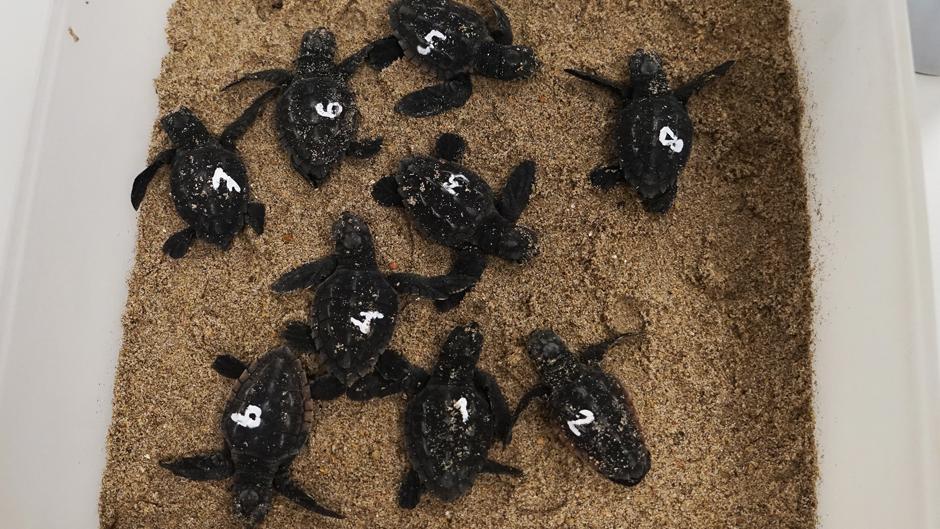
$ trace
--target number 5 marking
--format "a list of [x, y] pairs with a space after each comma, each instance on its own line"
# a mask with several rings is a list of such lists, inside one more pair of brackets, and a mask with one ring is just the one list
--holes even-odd
[[422, 55], [427, 55], [431, 53], [431, 51], [435, 49], [435, 39], [442, 41], [448, 40], [447, 39], [446, 35], [437, 30], [431, 30], [423, 39], [429, 44], [426, 46], [418, 46], [417, 49], [418, 53]]

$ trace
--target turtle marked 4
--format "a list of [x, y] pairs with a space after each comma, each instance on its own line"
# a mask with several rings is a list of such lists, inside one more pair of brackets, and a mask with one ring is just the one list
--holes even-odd
[[[516, 224], [528, 205], [535, 181], [536, 164], [528, 159], [514, 169], [498, 198], [479, 175], [460, 164], [466, 149], [464, 138], [446, 132], [439, 137], [432, 156], [412, 156], [401, 161], [397, 173], [380, 179], [373, 188], [372, 194], [377, 202], [386, 206], [403, 208], [414, 220], [419, 230], [430, 239], [457, 251], [453, 272], [472, 277], [475, 285], [486, 268], [485, 255], [495, 255], [514, 263], [525, 263], [538, 254], [538, 237], [532, 229]], [[439, 310], [448, 310], [457, 306], [471, 289], [465, 289], [444, 300], [435, 303]]]
[[150, 183], [163, 165], [171, 164], [171, 193], [176, 211], [189, 227], [171, 236], [163, 246], [163, 252], [175, 259], [184, 257], [196, 238], [204, 239], [225, 251], [230, 247], [236, 235], [248, 224], [259, 236], [264, 232], [265, 210], [263, 205], [249, 200], [250, 191], [247, 170], [235, 147], [235, 143], [256, 119], [265, 101], [274, 95], [270, 92], [263, 95], [218, 137], [211, 135], [200, 119], [189, 109], [184, 107], [162, 118], [161, 125], [174, 146], [160, 153], [148, 167], [135, 178], [131, 194], [131, 203], [135, 210], [139, 209]]
[[391, 370], [381, 366], [364, 379], [364, 384], [354, 392], [354, 399], [364, 400], [387, 395], [395, 391], [404, 391], [408, 398], [404, 422], [406, 451], [410, 466], [399, 489], [398, 502], [402, 508], [411, 509], [417, 506], [423, 493], [430, 492], [442, 501], [451, 502], [466, 494], [472, 487], [479, 473], [520, 477], [523, 471], [488, 458], [489, 450], [497, 440], [505, 445], [511, 441], [511, 415], [500, 387], [492, 376], [476, 367], [483, 347], [483, 335], [476, 322], [454, 328], [445, 342], [432, 372], [427, 372], [404, 361]]
[[290, 466], [308, 440], [313, 413], [306, 374], [297, 357], [285, 346], [266, 353], [249, 366], [231, 356], [218, 356], [212, 366], [222, 376], [236, 380], [224, 409], [221, 426], [226, 448], [220, 451], [161, 461], [160, 465], [177, 475], [195, 481], [212, 481], [233, 478], [232, 492], [235, 513], [252, 526], [259, 524], [266, 516], [272, 505], [273, 493], [277, 492], [305, 509], [327, 517], [344, 518], [340, 513], [321, 506], [290, 477]]
[[226, 90], [246, 81], [263, 81], [276, 85], [274, 89], [276, 99], [275, 124], [281, 146], [288, 155], [295, 170], [316, 188], [323, 184], [345, 156], [368, 159], [380, 152], [382, 137], [361, 141], [356, 139], [360, 118], [354, 93], [349, 85], [349, 80], [365, 60], [371, 45], [364, 48], [338, 64], [335, 62], [336, 44], [334, 35], [324, 27], [306, 33], [303, 38], [293, 72], [282, 69], [265, 70], [245, 75], [222, 89]]
[[615, 95], [620, 101], [616, 138], [619, 157], [616, 162], [596, 168], [590, 175], [591, 184], [602, 189], [610, 189], [621, 184], [628, 184], [636, 190], [646, 210], [652, 213], [665, 213], [671, 208], [678, 191], [678, 177], [691, 155], [694, 129], [687, 107], [689, 99], [711, 82], [725, 75], [735, 63], [728, 61], [701, 75], [676, 90], [670, 90], [668, 79], [659, 56], [640, 49], [631, 56], [629, 62], [630, 82], [626, 85], [603, 78], [593, 73], [570, 69], [564, 70], [569, 74], [602, 87]]
[[315, 290], [309, 313], [309, 323], [293, 322], [288, 325], [282, 336], [295, 351], [316, 353], [327, 370], [311, 384], [313, 398], [319, 400], [336, 399], [373, 370], [380, 361], [390, 370], [401, 361], [399, 354], [388, 349], [397, 322], [400, 294], [411, 294], [435, 300], [443, 300], [471, 286], [474, 281], [472, 277], [455, 273], [443, 276], [427, 277], [404, 273], [383, 274], [376, 263], [374, 243], [368, 225], [358, 216], [345, 211], [333, 225], [332, 233], [335, 244], [334, 254], [300, 266], [286, 273], [273, 284], [272, 290], [278, 294], [303, 289]]
[[394, 35], [376, 42], [369, 54], [369, 62], [375, 69], [384, 69], [405, 55], [437, 73], [442, 83], [409, 94], [399, 101], [395, 111], [410, 117], [422, 117], [433, 116], [465, 105], [472, 93], [471, 73], [501, 80], [516, 80], [527, 79], [536, 73], [540, 65], [532, 48], [513, 45], [513, 32], [508, 16], [495, 2], [490, 2], [494, 11], [495, 20], [490, 24], [471, 7], [449, 0], [398, 0], [389, 9], [389, 20]]
[[578, 356], [574, 355], [558, 335], [550, 330], [533, 331], [528, 340], [527, 353], [537, 368], [541, 383], [525, 394], [519, 403], [513, 417], [513, 425], [534, 398], [546, 398], [553, 419], [558, 426], [558, 430], [577, 450], [584, 455], [603, 476], [618, 484], [633, 486], [641, 482], [651, 467], [651, 458], [632, 404], [627, 393], [615, 378], [601, 370], [600, 363], [606, 353], [621, 337], [588, 347]]

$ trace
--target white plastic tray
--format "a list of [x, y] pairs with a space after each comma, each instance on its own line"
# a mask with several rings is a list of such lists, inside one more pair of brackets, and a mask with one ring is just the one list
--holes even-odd
[[[800, 34], [797, 44], [807, 91], [814, 244], [816, 301], [817, 436], [820, 449], [819, 524], [822, 529], [940, 529], [940, 461], [937, 367], [921, 166], [912, 112], [912, 68], [904, 3], [898, 0], [794, 0], [794, 23]], [[0, 252], [0, 526], [20, 529], [97, 528], [97, 498], [110, 410], [113, 371], [121, 337], [120, 319], [126, 295], [125, 280], [132, 261], [135, 216], [127, 201], [130, 177], [140, 170], [157, 110], [152, 82], [166, 48], [161, 24], [170, 1], [62, 0], [55, 3], [37, 108], [30, 128], [26, 167], [13, 189], [15, 208], [7, 245]], [[75, 27], [82, 39], [76, 44], [65, 33], [68, 26]]]

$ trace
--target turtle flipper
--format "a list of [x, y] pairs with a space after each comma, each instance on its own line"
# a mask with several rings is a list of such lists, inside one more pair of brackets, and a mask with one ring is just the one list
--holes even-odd
[[446, 300], [451, 295], [462, 292], [476, 283], [477, 279], [469, 275], [457, 273], [433, 277], [425, 277], [414, 274], [402, 273], [394, 273], [387, 276], [388, 281], [399, 294], [410, 294], [434, 300]]
[[212, 369], [225, 378], [233, 379], [237, 379], [247, 370], [248, 366], [243, 362], [237, 358], [231, 355], [220, 355], [215, 358], [212, 365]]
[[367, 61], [372, 68], [378, 70], [383, 70], [404, 56], [404, 51], [401, 47], [396, 37], [390, 36], [374, 42], [370, 47], [367, 58]]
[[517, 166], [507, 181], [501, 193], [497, 205], [497, 209], [504, 218], [513, 224], [517, 221], [528, 205], [535, 181], [536, 163], [530, 160], [526, 160]]
[[219, 141], [222, 146], [229, 149], [233, 149], [236, 143], [247, 131], [257, 119], [261, 111], [268, 102], [280, 95], [282, 88], [278, 86], [267, 91], [260, 96], [232, 123], [227, 127], [219, 137]]
[[247, 74], [223, 87], [222, 90], [225, 91], [235, 86], [245, 82], [259, 80], [278, 85], [285, 85], [293, 80], [293, 73], [287, 70], [281, 69], [271, 69]]
[[693, 80], [678, 89], [674, 93], [675, 97], [685, 105], [692, 96], [700, 91], [709, 83], [725, 75], [736, 62], [732, 60], [724, 63], [702, 74]]
[[234, 474], [234, 465], [226, 452], [216, 452], [168, 460], [159, 461], [160, 466], [179, 476], [196, 481], [211, 481], [227, 479]]
[[282, 475], [274, 480], [274, 490], [288, 499], [300, 506], [315, 513], [332, 518], [343, 519], [343, 515], [337, 512], [322, 506], [296, 483], [290, 479], [286, 475]]
[[351, 157], [363, 159], [370, 158], [378, 154], [381, 149], [383, 142], [383, 138], [380, 136], [371, 140], [362, 140], [352, 142], [347, 149], [346, 154]]
[[493, 9], [496, 23], [488, 28], [494, 41], [500, 44], [508, 45], [513, 43], [514, 37], [510, 21], [504, 10], [493, 0], [489, 0]]
[[590, 173], [589, 178], [592, 185], [603, 190], [608, 190], [618, 185], [624, 184], [627, 182], [622, 169], [619, 163], [602, 166], [596, 168]]
[[523, 474], [523, 470], [488, 459], [485, 460], [481, 469], [481, 472], [497, 475], [505, 475], [517, 477], [521, 477]]
[[396, 107], [397, 112], [409, 117], [428, 117], [438, 115], [452, 109], [464, 106], [472, 94], [472, 83], [469, 74], [460, 74], [440, 84], [431, 86], [407, 95], [400, 100]]
[[404, 391], [412, 394], [418, 386], [423, 384], [429, 375], [422, 369], [412, 365], [398, 352], [387, 348], [379, 358], [375, 371], [360, 379], [347, 390], [347, 397], [355, 401], [364, 401], [389, 396]]
[[534, 399], [546, 397], [550, 392], [550, 388], [545, 385], [538, 385], [526, 393], [520, 400], [515, 410], [512, 415], [511, 424], [513, 427], [520, 417], [520, 416], [531, 403]]
[[444, 299], [435, 302], [435, 306], [439, 312], [445, 312], [457, 307], [460, 304], [467, 294], [471, 292], [476, 284], [482, 276], [486, 267], [486, 259], [481, 253], [474, 251], [463, 251], [455, 259], [451, 270], [449, 276], [465, 276], [471, 279], [470, 285]]
[[160, 153], [149, 166], [136, 177], [132, 186], [131, 199], [131, 203], [136, 211], [139, 207], [146, 193], [148, 186], [160, 168], [172, 161], [176, 153], [176, 149], [169, 149]]
[[434, 150], [434, 156], [440, 159], [456, 163], [461, 161], [467, 149], [467, 144], [465, 138], [453, 133], [443, 133], [437, 138]]
[[315, 342], [312, 336], [312, 327], [303, 322], [297, 321], [289, 322], [281, 334], [282, 339], [286, 342], [289, 348], [295, 352], [304, 353], [308, 353], [315, 352], [316, 348]]
[[311, 399], [319, 401], [325, 401], [334, 400], [340, 397], [346, 391], [346, 387], [339, 379], [332, 375], [322, 375], [314, 379], [310, 384]]
[[678, 184], [674, 184], [664, 192], [651, 198], [647, 198], [641, 197], [641, 200], [646, 210], [651, 213], [665, 214], [671, 208], [677, 195], [678, 188]]
[[402, 206], [403, 202], [401, 196], [398, 191], [398, 184], [397, 179], [393, 176], [386, 176], [376, 182], [372, 189], [372, 195], [374, 200], [382, 206], [391, 207]]
[[401, 508], [408, 509], [414, 509], [419, 503], [424, 487], [417, 473], [413, 468], [409, 468], [400, 486], [398, 494], [398, 503]]
[[165, 243], [162, 250], [173, 259], [179, 259], [185, 256], [192, 244], [196, 236], [195, 228], [190, 227], [178, 232], [169, 238]]
[[246, 220], [248, 224], [257, 235], [263, 234], [265, 224], [266, 210], [264, 204], [253, 202], [247, 205]]
[[271, 287], [274, 292], [279, 293], [283, 293], [301, 289], [314, 288], [320, 284], [334, 272], [337, 266], [337, 260], [335, 256], [331, 255], [313, 262], [307, 263], [296, 268], [282, 275]]
[[606, 340], [599, 343], [588, 346], [580, 352], [581, 359], [586, 363], [592, 365], [596, 365], [600, 363], [610, 348], [616, 345], [626, 338], [642, 333], [642, 331], [622, 334]]
[[506, 446], [510, 443], [512, 435], [512, 417], [505, 398], [496, 380], [489, 374], [481, 370], [477, 370], [474, 379], [475, 383], [487, 398], [492, 412], [495, 419], [495, 426], [497, 438]]
[[573, 69], [565, 69], [564, 71], [570, 75], [601, 87], [621, 97], [625, 97], [627, 92], [626, 88], [615, 81], [605, 78], [594, 73]]

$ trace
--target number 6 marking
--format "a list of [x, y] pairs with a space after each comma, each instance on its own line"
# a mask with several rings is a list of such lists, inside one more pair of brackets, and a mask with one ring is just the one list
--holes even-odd
[[579, 413], [584, 418], [567, 421], [567, 425], [574, 435], [579, 437], [583, 434], [576, 426], [587, 425], [593, 423], [595, 419], [595, 416], [591, 410], [580, 410]]
[[422, 55], [427, 55], [431, 53], [431, 51], [435, 49], [435, 39], [442, 41], [448, 40], [447, 39], [446, 35], [437, 30], [432, 30], [423, 38], [428, 44], [428, 46], [418, 46], [417, 49], [418, 53]]
[[323, 103], [316, 103], [315, 109], [318, 115], [331, 119], [334, 119], [338, 116], [343, 112], [343, 108], [342, 104], [335, 102], [331, 102], [324, 107]]

